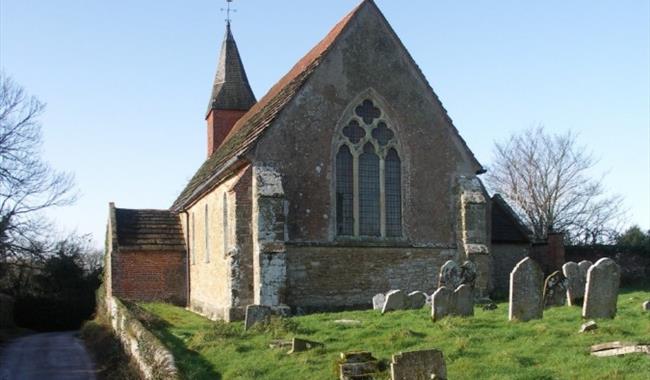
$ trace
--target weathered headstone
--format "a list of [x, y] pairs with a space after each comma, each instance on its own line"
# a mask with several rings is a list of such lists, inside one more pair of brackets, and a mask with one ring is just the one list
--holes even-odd
[[583, 276], [578, 264], [574, 262], [567, 262], [562, 267], [562, 272], [567, 279], [567, 289], [566, 293], [567, 303], [570, 306], [581, 305], [584, 297], [584, 291], [586, 279], [586, 271]]
[[378, 372], [378, 361], [374, 358], [370, 352], [348, 352], [346, 353], [341, 353], [341, 363], [339, 364], [340, 380], [370, 380], [374, 379]]
[[616, 306], [620, 281], [620, 266], [610, 258], [601, 258], [591, 267], [587, 273], [587, 281], [582, 313], [583, 318], [613, 318], [616, 314]]
[[542, 318], [543, 314], [543, 287], [544, 275], [538, 264], [530, 257], [526, 257], [516, 265], [510, 275], [509, 315], [509, 320], [514, 320], [525, 321]]
[[468, 284], [462, 284], [455, 290], [453, 295], [454, 303], [454, 307], [452, 311], [452, 315], [465, 316], [474, 316], [474, 303], [473, 288]]
[[306, 351], [318, 347], [323, 347], [324, 345], [323, 343], [297, 338], [294, 337], [292, 341], [292, 349], [287, 353], [291, 354]]
[[586, 284], [587, 273], [589, 269], [593, 264], [590, 260], [584, 260], [578, 263], [581, 278], [584, 278], [585, 284]]
[[407, 298], [405, 294], [400, 290], [391, 290], [386, 294], [386, 298], [382, 310], [382, 314], [389, 311], [398, 310], [402, 310], [406, 308], [407, 304]]
[[544, 285], [544, 303], [545, 307], [558, 306], [564, 306], [566, 303], [567, 286], [568, 284], [567, 278], [559, 271], [555, 271], [550, 275], [546, 278]]
[[423, 307], [425, 305], [427, 297], [426, 293], [419, 291], [415, 291], [408, 294], [408, 307], [411, 309], [419, 309]]
[[391, 369], [391, 375], [393, 380], [414, 380], [447, 379], [446, 367], [443, 353], [439, 350], [433, 348], [428, 350], [423, 350], [407, 352], [402, 352], [392, 356]]
[[383, 306], [385, 302], [385, 295], [381, 293], [377, 294], [372, 298], [373, 308], [375, 310], [382, 310]]
[[249, 329], [256, 324], [261, 323], [268, 323], [270, 319], [272, 312], [271, 308], [269, 306], [259, 305], [249, 305], [246, 307], [245, 324], [245, 330]]
[[444, 286], [437, 289], [434, 293], [432, 297], [432, 318], [433, 322], [435, 322], [446, 316], [451, 314], [454, 307], [454, 292], [450, 289]]
[[456, 262], [452, 260], [448, 260], [440, 269], [438, 287], [444, 286], [451, 289], [456, 289], [462, 282], [461, 273], [461, 269]]
[[477, 276], [477, 267], [475, 263], [469, 260], [467, 260], [462, 264], [460, 268], [461, 274], [461, 284], [465, 284], [469, 285], [474, 288]]
[[650, 301], [647, 301], [642, 304], [642, 306], [643, 310], [647, 312], [650, 311]]

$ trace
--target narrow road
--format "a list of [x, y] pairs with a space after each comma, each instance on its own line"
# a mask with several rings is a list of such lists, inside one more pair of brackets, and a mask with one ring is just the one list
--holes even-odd
[[43, 379], [54, 380], [95, 380], [95, 373], [94, 366], [82, 342], [75, 336], [75, 332], [56, 332], [31, 335], [17, 339], [4, 348], [0, 354], [0, 380], [39, 380]]

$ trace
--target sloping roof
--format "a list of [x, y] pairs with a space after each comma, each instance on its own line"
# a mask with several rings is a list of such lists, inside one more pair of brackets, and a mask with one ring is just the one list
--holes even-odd
[[115, 231], [117, 235], [117, 243], [120, 249], [128, 249], [146, 251], [174, 251], [185, 250], [185, 245], [183, 233], [179, 217], [168, 210], [136, 209], [129, 209], [115, 208]]
[[[294, 97], [302, 86], [318, 66], [333, 44], [363, 7], [372, 6], [382, 19], [397, 41], [401, 43], [398, 37], [379, 9], [372, 0], [364, 0], [347, 15], [309, 52], [278, 82], [269, 90], [267, 94], [246, 113], [234, 126], [221, 145], [202, 165], [189, 182], [171, 207], [171, 211], [180, 211], [187, 204], [196, 199], [212, 186], [215, 180], [221, 175], [224, 170], [252, 147], [258, 138], [272, 123], [284, 108]], [[443, 111], [445, 119], [449, 124], [454, 134], [468, 153], [479, 174], [485, 172], [482, 166], [475, 157], [453, 124], [444, 107], [409, 52], [404, 48], [405, 53], [418, 72], [420, 77], [428, 87], [435, 100]]]
[[492, 198], [492, 208], [491, 212], [492, 228], [492, 242], [511, 243], [531, 243], [531, 233], [504, 199], [499, 194], [495, 194]]
[[228, 22], [226, 28], [226, 32], [224, 38], [218, 63], [212, 91], [208, 107], [207, 113], [214, 109], [229, 110], [248, 110], [257, 102], [252, 91], [235, 41], [231, 31], [230, 23]]
[[294, 96], [320, 63], [322, 58], [352, 18], [367, 1], [364, 1], [345, 17], [330, 31], [328, 35], [300, 60], [286, 75], [269, 90], [267, 94], [248, 111], [234, 126], [222, 144], [203, 164], [181, 193], [172, 206], [171, 210], [178, 211], [209, 185], [211, 179], [218, 175], [230, 161], [245, 152], [256, 140], [263, 131], [276, 119], [278, 115]]

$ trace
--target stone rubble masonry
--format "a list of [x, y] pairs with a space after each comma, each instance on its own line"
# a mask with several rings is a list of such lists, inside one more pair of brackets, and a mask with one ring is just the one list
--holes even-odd
[[254, 271], [254, 304], [277, 306], [285, 303], [286, 275], [286, 252], [285, 248], [286, 232], [285, 224], [286, 218], [286, 201], [285, 201], [281, 175], [274, 168], [263, 166], [255, 166], [253, 170], [253, 219], [252, 224]]
[[602, 258], [595, 263], [587, 272], [587, 281], [582, 313], [583, 318], [614, 318], [617, 310], [617, 302], [621, 273], [619, 265], [613, 260], [609, 258]]
[[543, 315], [543, 288], [544, 276], [542, 271], [538, 264], [530, 257], [526, 257], [516, 265], [510, 275], [509, 317], [510, 321], [517, 320], [522, 322], [534, 319], [541, 319]]
[[446, 366], [443, 354], [440, 350], [434, 349], [422, 350], [406, 352], [401, 352], [392, 356], [391, 367], [391, 372], [392, 380], [429, 380], [433, 379], [442, 380], [447, 380]]

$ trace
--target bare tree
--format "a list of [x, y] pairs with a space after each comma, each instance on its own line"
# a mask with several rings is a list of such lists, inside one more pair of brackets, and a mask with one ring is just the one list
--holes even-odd
[[535, 238], [544, 239], [549, 231], [564, 231], [570, 242], [577, 244], [590, 244], [611, 241], [618, 231], [623, 213], [621, 196], [606, 194], [601, 178], [593, 178], [590, 174], [596, 162], [593, 155], [577, 144], [576, 135], [570, 132], [558, 135], [547, 134], [542, 125], [511, 136], [507, 141], [495, 144], [493, 165], [488, 172], [486, 180], [489, 188], [505, 197], [533, 232]]
[[44, 105], [37, 98], [28, 96], [22, 87], [9, 78], [0, 72], [0, 263], [11, 257], [23, 257], [37, 254], [43, 250], [39, 239], [46, 232], [47, 222], [41, 212], [51, 207], [71, 204], [76, 198], [73, 192], [73, 177], [69, 174], [55, 170], [42, 160], [40, 151], [42, 140], [39, 119], [44, 110]]

